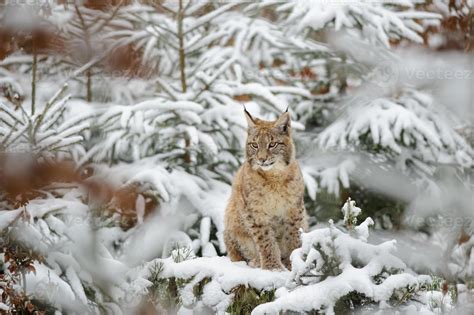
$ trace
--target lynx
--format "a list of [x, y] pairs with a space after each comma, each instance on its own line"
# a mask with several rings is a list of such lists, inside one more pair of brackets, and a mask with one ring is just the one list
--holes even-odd
[[246, 160], [237, 173], [234, 180], [231, 196], [226, 209], [224, 239], [230, 259], [234, 261], [246, 261], [251, 266], [272, 270], [279, 270], [290, 269], [290, 253], [300, 245], [299, 229], [307, 229], [306, 213], [303, 200], [304, 190], [304, 183], [298, 163], [295, 159], [295, 150], [291, 135], [291, 122], [289, 113], [285, 112], [275, 121], [266, 121], [252, 117], [248, 111], [244, 110], [248, 125], [246, 146], [245, 150]]

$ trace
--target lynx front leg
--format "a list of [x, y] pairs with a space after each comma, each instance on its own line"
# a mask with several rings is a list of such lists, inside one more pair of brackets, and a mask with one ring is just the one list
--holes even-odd
[[259, 257], [260, 265], [261, 269], [276, 270], [284, 270], [285, 268], [281, 262], [281, 257], [280, 250], [273, 231], [270, 225], [263, 222], [255, 219], [250, 213], [247, 217], [248, 227], [249, 230], [257, 249]]
[[287, 222], [283, 225], [286, 232], [279, 243], [279, 246], [281, 250], [282, 261], [285, 266], [289, 269], [291, 268], [290, 256], [293, 250], [301, 246], [301, 241], [299, 235], [299, 228], [295, 228], [293, 222]]
[[283, 228], [285, 232], [279, 244], [280, 249], [283, 263], [288, 269], [292, 269], [291, 268], [290, 256], [294, 249], [301, 247], [300, 229], [307, 230], [307, 225], [304, 208], [301, 210], [290, 211], [290, 216], [283, 221]]
[[224, 230], [224, 243], [225, 243], [228, 254], [229, 257], [231, 261], [243, 261], [245, 260], [241, 253], [239, 249], [239, 245], [235, 237], [230, 231], [226, 230], [225, 232]]

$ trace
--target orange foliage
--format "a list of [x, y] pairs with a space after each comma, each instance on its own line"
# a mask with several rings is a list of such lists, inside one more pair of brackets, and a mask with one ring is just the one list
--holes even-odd
[[461, 245], [469, 241], [471, 237], [472, 236], [466, 233], [467, 232], [462, 231], [460, 236], [458, 240], [458, 244]]
[[149, 77], [151, 73], [151, 68], [147, 66], [143, 63], [142, 56], [140, 50], [136, 49], [133, 44], [127, 44], [129, 45], [119, 47], [114, 50], [108, 55], [104, 61], [103, 65], [105, 72], [113, 74], [117, 74], [123, 77]]
[[236, 101], [243, 102], [247, 102], [252, 100], [252, 96], [247, 94], [243, 94], [241, 95], [237, 95], [232, 98], [236, 100]]
[[42, 197], [43, 193], [39, 190], [56, 182], [73, 182], [78, 181], [80, 177], [72, 162], [65, 161], [57, 162], [46, 161], [43, 159], [32, 159], [32, 163], [24, 166], [29, 169], [23, 169], [20, 174], [11, 175], [6, 172], [4, 166], [7, 159], [24, 158], [20, 156], [27, 153], [13, 153], [0, 155], [0, 162], [0, 190], [4, 192], [6, 199], [13, 207], [18, 208], [27, 204], [29, 200]]
[[110, 9], [119, 5], [122, 6], [130, 4], [133, 1], [129, 0], [87, 0], [84, 2], [84, 6], [90, 9], [105, 11], [110, 10]]
[[0, 288], [2, 292], [0, 298], [0, 302], [4, 303], [12, 308], [20, 314], [37, 314], [39, 315], [47, 313], [43, 310], [40, 310], [37, 304], [36, 306], [25, 293], [16, 289], [15, 287], [21, 284], [23, 275], [31, 272], [36, 273], [34, 265], [34, 261], [44, 262], [44, 257], [14, 242], [5, 239], [3, 234], [0, 243], [0, 252], [4, 253], [4, 259], [3, 257], [4, 266], [8, 264], [8, 273], [7, 273], [0, 269]]
[[3, 45], [0, 45], [0, 60], [2, 60], [9, 55], [21, 50], [26, 53], [31, 54], [35, 52], [39, 54], [57, 54], [64, 53], [65, 49], [65, 40], [57, 34], [53, 29], [39, 28], [26, 32], [4, 27], [0, 27], [0, 41]]
[[[90, 168], [77, 169], [77, 165], [71, 161], [66, 160], [60, 161], [47, 161], [43, 159], [32, 159], [33, 162], [20, 172], [10, 176], [4, 169], [4, 167], [7, 157], [4, 153], [0, 158], [0, 189], [3, 193], [6, 200], [13, 208], [19, 208], [27, 204], [30, 200], [45, 197], [43, 191], [51, 187], [56, 183], [74, 184], [85, 188], [86, 192], [85, 200], [102, 211], [97, 215], [111, 216], [118, 213], [119, 219], [119, 223], [121, 227], [128, 229], [136, 225], [138, 220], [136, 205], [139, 198], [144, 201], [144, 218], [154, 211], [158, 203], [157, 199], [143, 191], [142, 187], [137, 184], [131, 184], [117, 188], [106, 181], [96, 176], [92, 177], [94, 171]], [[15, 158], [10, 155], [9, 159]]]

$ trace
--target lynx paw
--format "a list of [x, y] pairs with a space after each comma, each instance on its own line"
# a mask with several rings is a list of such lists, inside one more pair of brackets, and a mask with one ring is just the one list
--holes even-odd
[[248, 264], [251, 267], [256, 268], [260, 267], [260, 264], [258, 260], [257, 259], [253, 259], [249, 261]]
[[291, 262], [289, 258], [289, 257], [287, 258], [283, 258], [282, 261], [283, 265], [287, 268], [285, 269], [291, 270]]

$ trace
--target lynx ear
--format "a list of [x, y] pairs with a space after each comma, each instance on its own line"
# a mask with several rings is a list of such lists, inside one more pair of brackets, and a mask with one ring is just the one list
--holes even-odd
[[244, 105], [244, 113], [247, 120], [248, 126], [250, 128], [251, 128], [255, 127], [256, 123], [255, 119], [254, 119], [246, 109]]
[[286, 111], [276, 120], [275, 125], [279, 130], [282, 133], [287, 134], [289, 133], [289, 129], [291, 126], [291, 120], [290, 113], [287, 111]]

